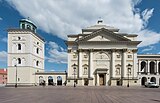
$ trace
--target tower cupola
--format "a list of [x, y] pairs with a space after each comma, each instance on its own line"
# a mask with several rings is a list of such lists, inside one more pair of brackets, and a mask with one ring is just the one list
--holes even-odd
[[26, 29], [31, 30], [36, 33], [36, 30], [37, 28], [33, 22], [28, 19], [22, 19], [19, 21], [20, 29]]

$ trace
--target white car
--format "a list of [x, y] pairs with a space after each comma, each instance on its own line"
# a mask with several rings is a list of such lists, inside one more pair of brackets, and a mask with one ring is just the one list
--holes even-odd
[[158, 88], [160, 86], [154, 82], [145, 82], [145, 87], [154, 88]]

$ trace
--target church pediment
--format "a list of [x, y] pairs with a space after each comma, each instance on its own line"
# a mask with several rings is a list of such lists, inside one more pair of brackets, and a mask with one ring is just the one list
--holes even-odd
[[132, 41], [126, 38], [121, 35], [115, 33], [104, 28], [101, 29], [96, 31], [88, 35], [86, 35], [79, 39], [78, 41]]

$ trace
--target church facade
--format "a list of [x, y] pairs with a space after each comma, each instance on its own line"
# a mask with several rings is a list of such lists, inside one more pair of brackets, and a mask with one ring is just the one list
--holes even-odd
[[80, 85], [99, 86], [104, 85], [108, 86], [109, 85], [113, 86], [116, 85], [120, 85], [124, 86], [128, 85], [128, 80], [130, 83], [130, 85], [137, 85], [138, 83], [138, 78], [137, 72], [138, 68], [137, 63], [137, 45], [142, 41], [137, 41], [136, 39], [137, 35], [133, 34], [119, 33], [119, 29], [112, 27], [104, 25], [102, 20], [99, 20], [96, 25], [94, 25], [85, 29], [82, 29], [82, 33], [73, 35], [68, 35], [68, 39], [67, 43], [68, 49], [68, 80], [67, 84], [72, 86], [75, 82], [76, 85]]
[[82, 29], [82, 33], [76, 34], [68, 35], [68, 39], [66, 43], [68, 51], [68, 71], [64, 71], [60, 72], [56, 71], [45, 71], [44, 52], [45, 54], [45, 43], [44, 39], [37, 34], [36, 31], [37, 28], [34, 23], [27, 19], [21, 19], [20, 22], [20, 28], [16, 28], [8, 29], [8, 66], [7, 71], [8, 75], [7, 86], [36, 86], [44, 84], [47, 85], [60, 85], [75, 86], [73, 85], [82, 86], [115, 86], [144, 85], [144, 83], [150, 81], [155, 83], [160, 84], [160, 55], [137, 55], [137, 46], [142, 41], [137, 41], [137, 35], [133, 34], [120, 33], [119, 29], [109, 26], [104, 25], [102, 20], [99, 20], [96, 25], [91, 26], [84, 29]]

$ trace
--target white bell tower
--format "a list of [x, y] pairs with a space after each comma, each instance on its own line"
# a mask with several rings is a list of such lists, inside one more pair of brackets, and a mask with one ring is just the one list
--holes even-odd
[[45, 71], [44, 70], [44, 39], [39, 36], [36, 32], [37, 26], [36, 28], [35, 24], [28, 19], [21, 19], [19, 23], [19, 25], [20, 27], [15, 29], [15, 28], [8, 29], [8, 81], [7, 85], [18, 85], [16, 86], [25, 85], [35, 85], [36, 83], [35, 72]]

